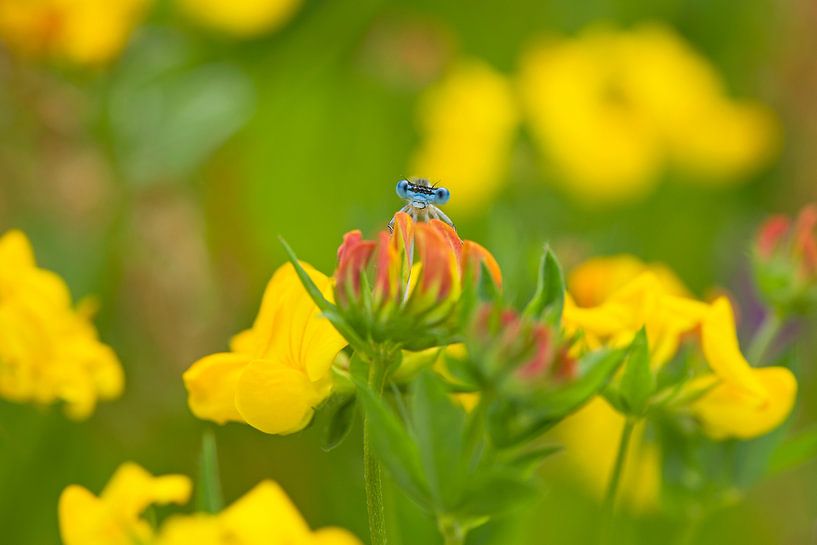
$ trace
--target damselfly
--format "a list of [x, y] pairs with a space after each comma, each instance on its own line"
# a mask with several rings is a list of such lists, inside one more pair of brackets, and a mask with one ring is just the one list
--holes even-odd
[[[444, 205], [450, 199], [450, 193], [448, 189], [434, 185], [425, 179], [415, 179], [411, 181], [404, 179], [398, 182], [396, 186], [396, 194], [408, 202], [400, 211], [408, 214], [416, 222], [426, 222], [432, 219], [439, 219], [454, 227], [453, 223], [449, 217], [439, 209], [437, 205]], [[388, 224], [389, 231], [393, 231], [394, 217]]]

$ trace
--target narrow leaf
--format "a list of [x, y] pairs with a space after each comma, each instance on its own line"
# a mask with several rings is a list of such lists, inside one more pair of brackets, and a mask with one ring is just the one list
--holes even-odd
[[561, 267], [554, 253], [547, 247], [540, 263], [539, 273], [536, 292], [524, 311], [525, 315], [532, 318], [541, 318], [553, 326], [560, 324], [564, 305], [565, 293], [565, 281]]
[[331, 401], [330, 414], [329, 421], [326, 426], [321, 447], [325, 452], [329, 452], [341, 444], [349, 434], [352, 428], [357, 410], [356, 396], [337, 396], [336, 400]]
[[526, 502], [531, 501], [538, 497], [540, 491], [529, 479], [510, 471], [492, 471], [485, 474], [481, 474], [471, 482], [463, 502], [456, 511], [457, 515], [464, 518], [495, 517], [506, 513]]
[[627, 411], [634, 416], [641, 416], [646, 409], [650, 398], [654, 392], [656, 381], [650, 366], [650, 356], [646, 331], [643, 327], [636, 335], [630, 346], [618, 387], [619, 393]]

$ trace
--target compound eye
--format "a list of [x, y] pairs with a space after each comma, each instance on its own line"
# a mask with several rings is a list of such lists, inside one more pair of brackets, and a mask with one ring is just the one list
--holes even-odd
[[411, 184], [406, 180], [400, 180], [396, 186], [396, 192], [399, 197], [404, 198], [408, 198], [408, 191]]
[[439, 188], [435, 190], [435, 194], [436, 200], [438, 204], [444, 204], [448, 201], [450, 197], [450, 193], [448, 189], [444, 188]]

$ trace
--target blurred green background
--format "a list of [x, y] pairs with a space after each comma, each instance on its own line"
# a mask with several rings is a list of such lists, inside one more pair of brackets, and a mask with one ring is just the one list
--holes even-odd
[[[583, 204], [556, 187], [538, 165], [532, 139], [524, 127], [519, 130], [501, 186], [487, 207], [453, 216], [461, 236], [481, 242], [497, 256], [514, 297], [523, 298], [532, 290], [536, 261], [545, 242], [553, 245], [567, 267], [590, 255], [626, 252], [669, 264], [700, 296], [719, 285], [749, 301], [747, 249], [759, 221], [770, 212], [792, 211], [817, 197], [817, 166], [813, 150], [817, 129], [817, 6], [811, 1], [569, 0], [486, 2], [379, 1], [337, 2], [307, 0], [281, 28], [249, 37], [200, 28], [169, 2], [156, 2], [144, 15], [123, 52], [104, 66], [87, 67], [0, 50], [0, 231], [21, 227], [31, 238], [41, 264], [65, 277], [77, 299], [92, 294], [102, 303], [97, 322], [102, 339], [116, 349], [128, 376], [125, 396], [101, 405], [87, 422], [67, 421], [58, 409], [0, 403], [0, 542], [18, 545], [58, 543], [56, 501], [64, 486], [79, 482], [97, 493], [121, 461], [134, 460], [155, 473], [196, 473], [203, 424], [190, 415], [180, 374], [198, 357], [225, 349], [230, 336], [252, 323], [266, 280], [285, 258], [277, 237], [281, 234], [304, 259], [330, 274], [342, 233], [358, 227], [368, 234], [382, 228], [401, 204], [393, 192], [396, 180], [411, 173], [412, 154], [421, 141], [416, 112], [421, 95], [461, 58], [480, 59], [511, 79], [526, 46], [541, 36], [573, 35], [592, 23], [605, 22], [624, 27], [643, 21], [660, 21], [672, 27], [722, 75], [729, 95], [761, 100], [776, 112], [782, 128], [782, 146], [776, 158], [734, 184], [690, 184], [668, 168], [652, 191], [633, 201], [600, 206]], [[279, 480], [314, 527], [336, 523], [366, 538], [359, 432], [331, 454], [320, 451], [321, 421], [293, 437], [268, 437], [244, 425], [215, 426], [226, 498], [232, 501], [264, 477]], [[793, 544], [814, 542], [817, 523], [817, 462], [758, 485], [745, 500], [707, 520], [698, 543]], [[542, 502], [473, 533], [468, 543], [583, 543], [591, 540], [597, 507], [567, 476], [550, 476]], [[434, 523], [392, 491], [389, 510], [401, 523], [395, 544], [436, 543]], [[795, 429], [809, 424], [817, 413], [814, 346], [806, 346]], [[633, 520], [630, 531], [643, 543], [663, 542], [674, 521], [659, 514]]]

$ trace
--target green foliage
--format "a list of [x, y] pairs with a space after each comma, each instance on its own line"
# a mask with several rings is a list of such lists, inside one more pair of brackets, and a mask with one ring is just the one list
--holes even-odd
[[646, 410], [651, 396], [655, 392], [656, 380], [650, 365], [650, 355], [646, 331], [643, 327], [636, 336], [630, 346], [620, 379], [617, 385], [617, 396], [625, 413], [634, 416], [642, 416]]
[[333, 450], [343, 442], [348, 436], [353, 426], [357, 410], [357, 400], [355, 395], [336, 395], [331, 398], [329, 402], [329, 407], [325, 408], [329, 415], [329, 420], [325, 428], [322, 445], [322, 449], [326, 452]]
[[222, 493], [219, 471], [217, 448], [213, 431], [209, 429], [203, 432], [201, 450], [199, 457], [199, 475], [196, 488], [196, 509], [201, 512], [214, 513], [220, 512], [224, 504]]

